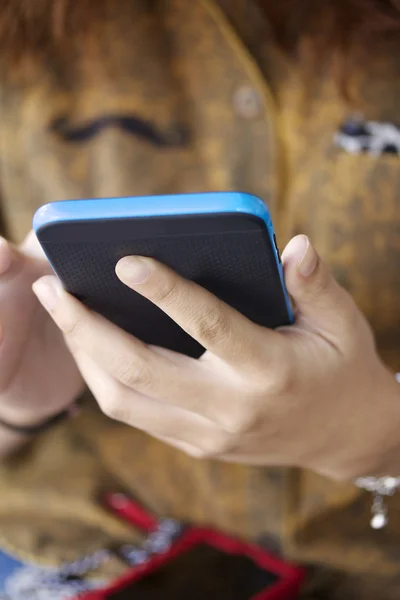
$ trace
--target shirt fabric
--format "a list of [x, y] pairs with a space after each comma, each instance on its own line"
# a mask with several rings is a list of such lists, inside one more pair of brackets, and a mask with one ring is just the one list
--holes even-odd
[[[352, 83], [354, 91], [350, 102], [338, 90], [333, 63], [312, 76], [312, 53], [306, 39], [294, 59], [287, 56], [275, 45], [260, 2], [232, 0], [171, 0], [147, 4], [137, 0], [124, 0], [123, 4], [110, 2], [93, 20], [92, 28], [83, 35], [69, 31], [68, 52], [60, 52], [49, 38], [39, 59], [32, 59], [29, 70], [12, 65], [2, 56], [0, 72], [0, 180], [2, 219], [6, 233], [18, 243], [30, 229], [33, 212], [45, 202], [64, 199], [228, 190], [243, 190], [261, 196], [269, 205], [281, 245], [299, 231], [309, 235], [341, 284], [350, 291], [374, 328], [379, 349], [388, 365], [399, 372], [400, 299], [398, 191], [400, 187], [399, 157], [394, 153], [351, 153], [336, 143], [337, 134], [352, 115], [360, 113], [367, 122], [397, 123], [400, 94], [400, 67], [397, 60], [399, 41], [390, 35], [366, 64], [359, 66]], [[370, 497], [350, 484], [333, 482], [315, 474], [294, 469], [258, 468], [196, 461], [128, 427], [108, 420], [91, 401], [80, 417], [40, 436], [32, 445], [0, 466], [0, 542], [3, 570], [8, 578], [29, 563], [48, 570], [119, 542], [136, 543], [137, 533], [108, 514], [97, 501], [101, 490], [126, 489], [144, 500], [156, 513], [198, 523], [207, 522], [233, 534], [257, 540], [295, 560], [318, 567], [308, 595], [323, 593], [323, 598], [381, 600], [398, 597], [400, 506], [397, 496], [389, 499], [390, 526], [379, 534], [369, 529]], [[125, 566], [116, 559], [99, 570], [98, 579], [109, 580], [123, 572]], [[151, 124], [151, 135], [139, 135], [137, 123]]]

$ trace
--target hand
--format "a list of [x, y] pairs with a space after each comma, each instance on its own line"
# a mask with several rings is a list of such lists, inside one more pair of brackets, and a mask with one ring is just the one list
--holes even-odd
[[156, 304], [208, 350], [199, 361], [163, 349], [147, 346], [87, 309], [63, 290], [53, 277], [45, 278], [35, 284], [34, 289], [64, 334], [83, 376], [105, 413], [115, 419], [139, 428], [195, 457], [216, 457], [224, 460], [261, 465], [296, 465], [306, 467], [338, 479], [383, 471], [389, 466], [388, 458], [398, 445], [400, 416], [400, 392], [394, 379], [378, 358], [370, 328], [349, 295], [338, 285], [305, 236], [297, 236], [284, 252], [285, 277], [288, 289], [297, 306], [296, 324], [273, 332], [254, 324], [195, 284], [184, 280], [167, 268], [149, 259], [130, 257], [122, 259], [116, 268], [121, 281]]
[[4, 239], [0, 238], [0, 419], [16, 426], [32, 426], [43, 422], [68, 406], [82, 389], [84, 385], [81, 376], [60, 332], [32, 292], [32, 283], [39, 277], [50, 273], [51, 269], [40, 248], [35, 236], [31, 233], [20, 248], [13, 247]]

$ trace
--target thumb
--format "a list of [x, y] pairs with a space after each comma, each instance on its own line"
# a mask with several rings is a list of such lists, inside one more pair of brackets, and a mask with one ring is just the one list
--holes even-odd
[[315, 328], [328, 334], [334, 334], [335, 339], [342, 328], [345, 317], [348, 313], [352, 302], [349, 295], [336, 281], [327, 265], [319, 256], [308, 237], [300, 235], [292, 239], [284, 251], [282, 257], [284, 268], [286, 285], [289, 293], [294, 300], [298, 321], [302, 321]]

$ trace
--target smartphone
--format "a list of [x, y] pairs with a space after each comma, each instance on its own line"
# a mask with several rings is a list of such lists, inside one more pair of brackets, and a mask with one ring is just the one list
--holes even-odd
[[152, 257], [169, 266], [178, 273], [202, 286], [259, 325], [271, 328], [287, 325], [294, 321], [289, 297], [285, 288], [282, 265], [269, 211], [265, 203], [255, 196], [239, 192], [198, 194], [61, 201], [44, 205], [35, 214], [33, 224], [37, 237], [54, 271], [66, 289], [90, 308], [146, 343], [163, 347], [197, 358], [205, 349], [156, 306], [120, 282], [115, 273], [115, 265], [124, 256], [135, 255]]

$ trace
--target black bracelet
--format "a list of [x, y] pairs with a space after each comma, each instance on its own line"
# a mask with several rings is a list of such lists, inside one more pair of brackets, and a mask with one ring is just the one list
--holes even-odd
[[31, 426], [21, 426], [15, 425], [0, 419], [0, 426], [16, 434], [31, 437], [36, 436], [51, 428], [64, 420], [73, 416], [79, 411], [79, 403], [75, 403], [61, 412], [51, 417], [45, 421], [37, 425]]

